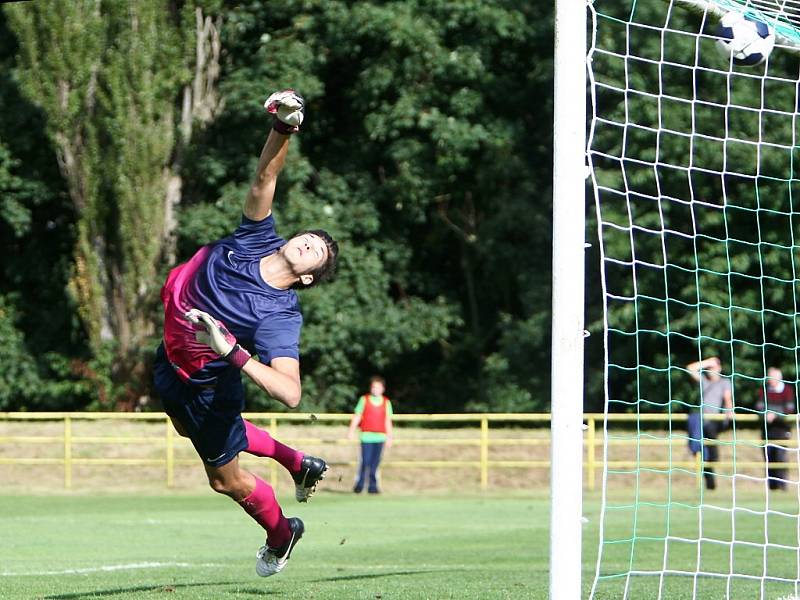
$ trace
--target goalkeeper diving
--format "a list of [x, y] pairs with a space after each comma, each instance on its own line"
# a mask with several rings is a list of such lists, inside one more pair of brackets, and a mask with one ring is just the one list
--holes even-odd
[[233, 499], [266, 531], [266, 542], [257, 553], [256, 573], [266, 577], [282, 571], [305, 530], [301, 519], [285, 517], [270, 485], [240, 465], [238, 455], [242, 452], [274, 459], [288, 471], [295, 483], [297, 501], [306, 502], [328, 469], [325, 461], [284, 445], [240, 416], [245, 406], [242, 372], [262, 390], [291, 409], [297, 407], [301, 399], [299, 339], [303, 322], [297, 291], [324, 282], [334, 271], [339, 245], [323, 230], [303, 231], [286, 240], [277, 235], [272, 208], [277, 179], [283, 167], [292, 135], [298, 132], [304, 119], [304, 100], [293, 89], [272, 94], [264, 104], [273, 124], [262, 150], [254, 180], [244, 202], [240, 224], [230, 236], [200, 248], [189, 261], [172, 269], [161, 292], [164, 309], [164, 335], [154, 363], [154, 384], [178, 433], [189, 438], [201, 459], [212, 489]]

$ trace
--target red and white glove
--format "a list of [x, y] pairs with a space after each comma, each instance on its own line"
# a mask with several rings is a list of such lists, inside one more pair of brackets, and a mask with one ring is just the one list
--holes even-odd
[[267, 112], [274, 115], [273, 129], [285, 135], [296, 133], [299, 129], [304, 119], [304, 113], [305, 101], [298, 93], [291, 89], [287, 89], [270, 95], [264, 105]]
[[208, 346], [224, 360], [240, 369], [251, 357], [250, 353], [239, 345], [236, 339], [221, 322], [215, 319], [205, 312], [197, 309], [192, 309], [184, 314], [184, 318], [194, 324], [201, 324], [207, 331], [195, 331], [195, 337], [197, 341]]

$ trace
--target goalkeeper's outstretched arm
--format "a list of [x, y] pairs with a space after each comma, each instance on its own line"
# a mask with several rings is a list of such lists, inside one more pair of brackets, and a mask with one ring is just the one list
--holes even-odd
[[284, 165], [289, 143], [289, 136], [271, 130], [261, 153], [255, 178], [248, 193], [243, 209], [244, 215], [251, 220], [258, 221], [262, 220], [270, 215], [278, 176]]
[[304, 99], [292, 90], [286, 90], [271, 95], [264, 104], [266, 111], [274, 115], [273, 127], [261, 152], [255, 178], [248, 193], [243, 209], [244, 215], [251, 220], [260, 221], [270, 215], [278, 176], [284, 165], [288, 148], [290, 136], [298, 131], [304, 117]]

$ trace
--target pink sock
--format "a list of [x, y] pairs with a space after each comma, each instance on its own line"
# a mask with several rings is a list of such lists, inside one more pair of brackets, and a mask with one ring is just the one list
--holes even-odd
[[287, 469], [291, 473], [297, 472], [301, 467], [301, 463], [303, 458], [303, 454], [277, 441], [267, 432], [257, 427], [245, 419], [244, 421], [248, 446], [245, 451], [256, 456], [273, 458]]
[[269, 546], [273, 548], [279, 547], [289, 540], [291, 536], [288, 520], [284, 517], [281, 509], [275, 497], [273, 489], [261, 479], [255, 476], [256, 484], [254, 491], [239, 503], [247, 513], [266, 530]]

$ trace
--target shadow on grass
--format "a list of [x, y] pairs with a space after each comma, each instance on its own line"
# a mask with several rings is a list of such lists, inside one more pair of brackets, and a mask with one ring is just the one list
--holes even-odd
[[[350, 575], [346, 575], [315, 579], [309, 581], [314, 583], [327, 582], [347, 581], [351, 580], [374, 579], [386, 577], [413, 575], [428, 573], [438, 573], [442, 570], [432, 569], [427, 570], [401, 571], [394, 571], [382, 573], [377, 573]], [[453, 572], [452, 570], [447, 572]]]
[[[89, 591], [42, 596], [40, 600], [78, 600], [86, 598], [111, 597], [118, 595], [142, 592], [172, 592], [178, 589], [210, 586], [233, 585], [239, 586], [242, 582], [232, 581], [221, 581], [218, 582], [180, 583], [163, 585], [152, 585]], [[379, 573], [345, 575], [309, 580], [309, 583], [336, 582], [372, 579], [377, 579], [387, 577], [415, 575], [440, 572], [440, 570], [430, 569], [426, 570], [402, 571], [394, 571]], [[281, 592], [262, 588], [244, 588], [237, 587], [236, 594], [273, 595]]]
[[[43, 596], [41, 600], [74, 600], [97, 597], [112, 596], [141, 592], [172, 592], [182, 588], [188, 588], [209, 586], [232, 585], [237, 585], [241, 582], [229, 581], [222, 581], [220, 582], [180, 583], [161, 585], [152, 585], [89, 591], [63, 594], [59, 594]], [[264, 595], [277, 593], [262, 589], [257, 592]]]

